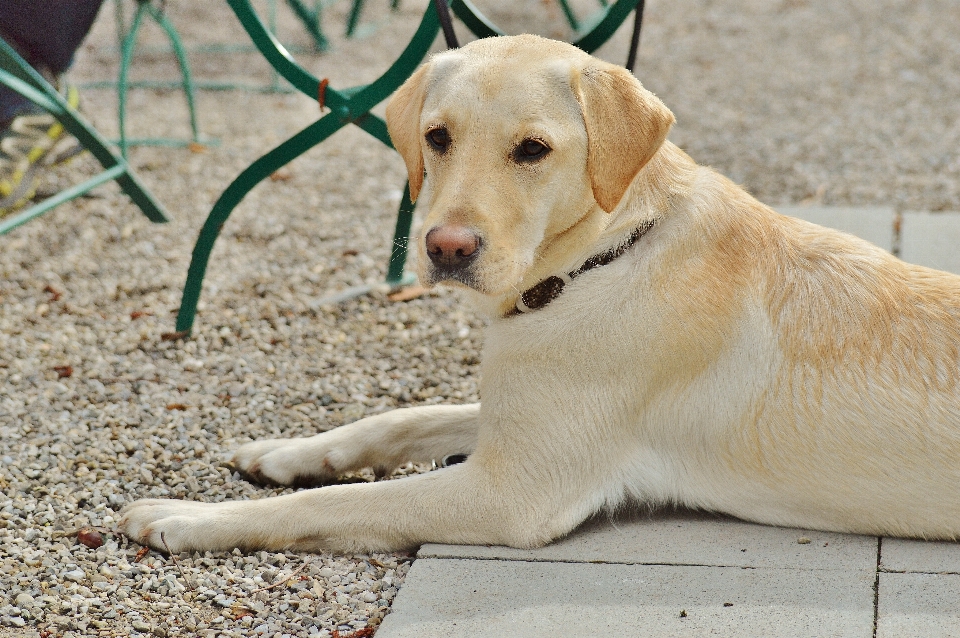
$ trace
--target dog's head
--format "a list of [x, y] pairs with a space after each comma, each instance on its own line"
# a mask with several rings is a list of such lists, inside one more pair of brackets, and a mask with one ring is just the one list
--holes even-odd
[[424, 186], [431, 196], [419, 243], [421, 281], [429, 285], [444, 281], [455, 281], [493, 297], [514, 291], [538, 257], [538, 248], [601, 208], [606, 214], [616, 208], [630, 184], [663, 143], [674, 120], [672, 113], [625, 69], [596, 59], [568, 44], [526, 35], [478, 40], [458, 50], [438, 54], [414, 73], [395, 93], [385, 111], [390, 134], [408, 169], [411, 196], [415, 199]]

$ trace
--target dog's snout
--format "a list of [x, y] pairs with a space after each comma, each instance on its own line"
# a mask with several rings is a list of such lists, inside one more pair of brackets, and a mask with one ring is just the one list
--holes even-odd
[[479, 236], [473, 231], [461, 226], [452, 225], [436, 226], [428, 232], [425, 239], [427, 252], [434, 265], [446, 269], [458, 268], [466, 265], [475, 257], [480, 247], [481, 241]]

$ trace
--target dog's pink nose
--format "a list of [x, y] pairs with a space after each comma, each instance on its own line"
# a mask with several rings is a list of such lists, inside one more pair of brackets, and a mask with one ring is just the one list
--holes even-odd
[[461, 226], [452, 225], [436, 226], [428, 232], [425, 239], [427, 252], [431, 260], [436, 266], [448, 269], [462, 267], [472, 260], [480, 247], [481, 241], [479, 236], [473, 231]]

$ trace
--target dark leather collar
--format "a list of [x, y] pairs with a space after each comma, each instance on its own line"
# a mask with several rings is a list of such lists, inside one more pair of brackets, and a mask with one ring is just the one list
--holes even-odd
[[541, 309], [560, 296], [566, 284], [585, 272], [595, 268], [607, 265], [621, 256], [655, 225], [653, 220], [648, 220], [633, 232], [625, 243], [615, 248], [591, 257], [575, 270], [569, 273], [547, 277], [521, 294], [517, 300], [515, 307], [504, 314], [505, 318]]

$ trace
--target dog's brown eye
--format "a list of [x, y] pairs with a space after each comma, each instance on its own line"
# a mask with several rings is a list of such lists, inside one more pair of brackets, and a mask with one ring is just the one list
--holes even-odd
[[443, 127], [440, 127], [429, 130], [426, 135], [426, 139], [432, 148], [441, 153], [445, 152], [449, 146], [450, 140], [447, 129]]
[[525, 139], [518, 145], [514, 151], [514, 159], [519, 162], [526, 162], [539, 160], [545, 156], [551, 149], [542, 142], [535, 139]]

